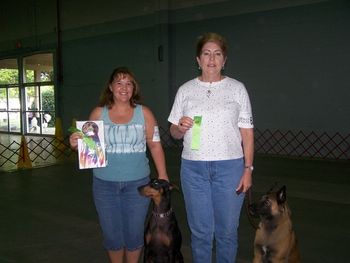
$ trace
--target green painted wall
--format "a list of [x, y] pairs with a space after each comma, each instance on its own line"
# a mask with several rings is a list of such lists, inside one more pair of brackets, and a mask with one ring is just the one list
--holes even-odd
[[208, 19], [194, 22], [177, 23], [171, 26], [171, 71], [173, 75], [172, 95], [176, 92], [176, 87], [196, 74], [194, 55], [194, 40], [202, 31], [215, 31], [221, 33], [227, 37], [230, 44], [228, 62], [225, 68], [227, 75], [234, 77], [245, 83], [251, 97], [255, 118], [255, 126], [261, 129], [275, 129], [338, 132], [350, 133], [350, 124], [346, 119], [350, 114], [350, 91], [349, 87], [350, 79], [350, 1], [333, 1], [316, 4], [239, 15]]
[[[250, 94], [253, 106], [256, 127], [262, 129], [279, 129], [349, 133], [350, 126], [346, 116], [350, 116], [349, 96], [350, 70], [350, 1], [196, 1], [204, 4], [187, 6], [184, 1], [175, 6], [175, 1], [140, 1], [134, 0], [126, 2], [103, 0], [97, 7], [80, 0], [75, 1], [61, 0], [61, 9], [62, 49], [63, 81], [59, 87], [59, 108], [63, 121], [64, 129], [70, 126], [72, 118], [84, 119], [97, 102], [99, 94], [113, 68], [119, 65], [128, 65], [135, 73], [140, 83], [145, 104], [150, 106], [162, 126], [167, 126], [167, 118], [177, 87], [198, 74], [194, 54], [196, 36], [206, 31], [216, 31], [226, 36], [230, 44], [226, 74], [245, 83]], [[27, 1], [20, 0], [3, 4], [0, 19], [0, 58], [42, 50], [56, 48], [57, 33], [56, 3], [39, 0]], [[163, 46], [163, 61], [158, 60], [158, 46]], [[21, 42], [22, 48], [14, 48], [17, 41]]]

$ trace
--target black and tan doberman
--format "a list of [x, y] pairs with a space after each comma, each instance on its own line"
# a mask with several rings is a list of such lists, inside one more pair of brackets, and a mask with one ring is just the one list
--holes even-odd
[[153, 209], [146, 227], [144, 236], [145, 240], [144, 259], [144, 263], [179, 263], [183, 262], [183, 256], [181, 252], [182, 236], [173, 210], [171, 206], [171, 191], [175, 186], [167, 181], [160, 179], [152, 179], [149, 183], [138, 188], [139, 193], [144, 196], [151, 198], [153, 205]]
[[260, 221], [258, 229], [256, 231], [254, 245], [254, 256], [253, 263], [300, 263], [300, 258], [295, 231], [294, 231], [291, 218], [291, 212], [286, 200], [286, 187], [282, 186], [277, 192], [269, 191], [265, 196], [264, 194], [258, 202], [250, 206], [250, 212], [253, 216], [260, 217]]

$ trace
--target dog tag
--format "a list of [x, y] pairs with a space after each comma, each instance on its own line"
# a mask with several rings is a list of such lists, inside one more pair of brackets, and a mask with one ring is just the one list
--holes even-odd
[[202, 120], [202, 116], [194, 116], [194, 124], [192, 128], [192, 134], [191, 149], [194, 150], [198, 150], [200, 146], [200, 136], [201, 128], [200, 130]]

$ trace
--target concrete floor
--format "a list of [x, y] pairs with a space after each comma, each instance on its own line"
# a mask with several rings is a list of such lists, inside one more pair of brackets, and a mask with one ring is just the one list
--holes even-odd
[[[101, 236], [96, 214], [92, 201], [91, 190], [91, 172], [87, 170], [78, 170], [75, 162], [68, 163], [41, 168], [11, 172], [1, 172], [0, 177], [0, 263], [14, 262], [25, 263], [41, 263], [45, 262], [56, 263], [102, 263], [108, 261], [101, 244]], [[288, 200], [291, 210], [303, 262], [341, 263], [349, 262], [347, 251], [350, 241], [350, 229], [349, 225], [350, 211], [350, 161], [321, 161], [301, 160], [273, 157], [257, 156], [255, 162], [253, 196], [255, 199], [270, 188], [276, 182], [287, 185]], [[251, 263], [254, 232], [243, 209], [239, 234], [238, 263]], [[174, 191], [173, 196], [173, 204], [183, 235], [183, 252], [186, 262], [191, 262], [190, 249], [190, 237], [186, 222], [184, 206], [181, 192]], [[179, 185], [179, 150], [167, 150], [167, 160], [171, 181]]]

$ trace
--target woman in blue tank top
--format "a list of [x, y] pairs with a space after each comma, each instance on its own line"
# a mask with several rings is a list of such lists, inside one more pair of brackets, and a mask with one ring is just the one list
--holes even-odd
[[[108, 163], [106, 167], [93, 169], [93, 192], [94, 200], [104, 238], [104, 246], [111, 262], [122, 262], [124, 256], [128, 263], [134, 263], [138, 262], [143, 246], [144, 224], [149, 204], [149, 199], [140, 195], [137, 190], [138, 186], [145, 184], [149, 181], [150, 170], [149, 163], [146, 153], [146, 147], [150, 150], [159, 178], [168, 180], [165, 163], [165, 159], [159, 136], [159, 132], [155, 118], [150, 109], [140, 104], [140, 94], [139, 87], [132, 72], [123, 66], [113, 71], [106, 87], [103, 91], [98, 105], [90, 114], [89, 120], [103, 120], [104, 124], [106, 150]], [[77, 141], [80, 137], [79, 133], [73, 133], [70, 137], [71, 148], [77, 149]]]

